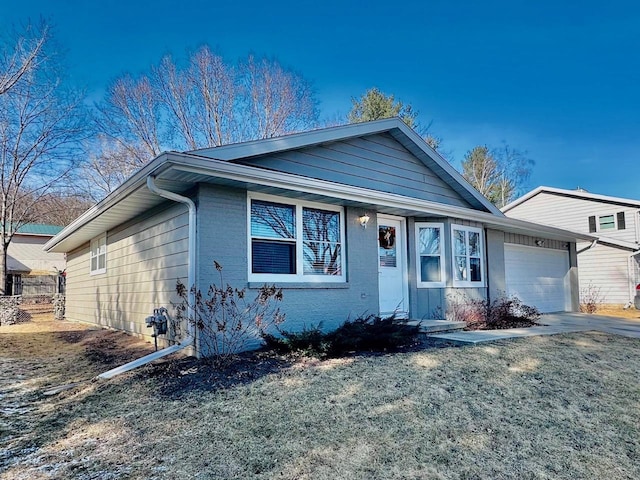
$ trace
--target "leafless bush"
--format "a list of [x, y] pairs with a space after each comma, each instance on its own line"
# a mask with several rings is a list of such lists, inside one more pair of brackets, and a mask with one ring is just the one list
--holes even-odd
[[449, 303], [447, 313], [447, 319], [454, 321], [463, 321], [467, 323], [467, 330], [502, 329], [536, 326], [541, 313], [534, 307], [523, 304], [521, 300], [515, 296], [508, 297], [503, 293], [497, 298], [491, 302], [484, 299], [470, 299], [463, 295], [448, 295]]
[[580, 289], [580, 311], [583, 313], [587, 313], [592, 314], [596, 312], [603, 303], [604, 297], [601, 292], [601, 288], [593, 284], [593, 282], [589, 282], [588, 286]]
[[261, 339], [264, 333], [272, 326], [277, 326], [285, 320], [285, 316], [276, 305], [283, 297], [282, 290], [273, 285], [265, 285], [260, 288], [254, 301], [246, 301], [246, 289], [234, 288], [228, 284], [224, 287], [222, 267], [218, 262], [213, 262], [220, 276], [220, 286], [211, 284], [205, 294], [193, 286], [190, 290], [178, 279], [176, 290], [183, 302], [176, 305], [176, 316], [174, 321], [181, 325], [184, 321], [195, 328], [197, 338], [196, 347], [199, 354], [217, 364], [224, 363], [230, 360], [234, 354], [244, 350], [252, 340]]

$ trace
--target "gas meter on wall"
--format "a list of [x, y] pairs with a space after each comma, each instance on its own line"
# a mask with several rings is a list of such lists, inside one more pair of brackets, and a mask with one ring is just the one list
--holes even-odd
[[155, 330], [151, 337], [154, 337], [156, 351], [157, 349], [157, 335], [164, 335], [167, 333], [168, 323], [168, 310], [164, 307], [154, 309], [152, 316], [146, 317], [145, 321], [148, 328], [152, 328]]

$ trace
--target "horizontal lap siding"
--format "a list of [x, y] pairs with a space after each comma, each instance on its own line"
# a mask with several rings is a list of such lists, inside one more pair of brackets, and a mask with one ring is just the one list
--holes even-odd
[[[568, 250], [568, 246], [567, 242], [560, 241], [556, 240], [546, 239], [543, 237], [534, 237], [510, 233], [504, 233], [505, 243], [542, 248], [561, 250]], [[535, 242], [541, 240], [544, 242], [542, 246], [538, 247]]]
[[579, 254], [579, 268], [578, 268], [581, 291], [585, 292], [591, 284], [600, 291], [603, 303], [616, 304], [624, 304], [634, 299], [630, 295], [630, 286], [629, 271], [629, 252], [627, 251], [602, 245], [596, 246]]
[[165, 306], [172, 312], [171, 303], [177, 301], [175, 290], [177, 278], [186, 282], [188, 271], [188, 215], [184, 205], [167, 204], [161, 208], [107, 232], [107, 273], [98, 275], [89, 275], [89, 243], [68, 254], [67, 269], [67, 298], [66, 317], [70, 320], [86, 322], [124, 330], [128, 332], [148, 336], [152, 333], [146, 326], [144, 320], [156, 307]]
[[607, 237], [628, 242], [635, 242], [637, 234], [638, 209], [625, 206], [568, 197], [561, 195], [543, 192], [508, 211], [506, 215], [515, 218], [526, 220], [579, 232], [589, 233], [589, 216], [615, 215], [619, 212], [625, 212], [625, 230], [606, 230], [599, 233]]
[[385, 134], [332, 143], [301, 150], [282, 153], [248, 161], [247, 164], [334, 182], [382, 191], [457, 206], [470, 207], [466, 201], [419, 160], [390, 136]]

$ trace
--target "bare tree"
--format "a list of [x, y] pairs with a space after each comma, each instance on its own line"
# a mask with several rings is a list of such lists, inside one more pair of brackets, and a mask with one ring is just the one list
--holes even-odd
[[[64, 180], [69, 175], [77, 160], [77, 146], [85, 123], [80, 115], [81, 99], [79, 95], [64, 90], [60, 74], [60, 67], [53, 55], [43, 55], [44, 61], [32, 63], [31, 69], [22, 75], [0, 97], [0, 295], [5, 293], [7, 249], [16, 231], [26, 223], [39, 221], [36, 206], [45, 196], [68, 187]], [[15, 46], [0, 45], [2, 51]]]
[[463, 175], [477, 190], [498, 207], [502, 207], [514, 199], [529, 178], [534, 161], [527, 157], [525, 153], [512, 148], [505, 143], [501, 148], [491, 149], [487, 146], [476, 146], [466, 154], [462, 163]]
[[79, 188], [85, 196], [95, 202], [99, 201], [120, 185], [141, 166], [140, 155], [132, 155], [130, 150], [121, 143], [103, 135], [99, 135], [95, 141], [86, 161], [79, 166], [78, 179]]
[[315, 124], [317, 119], [316, 101], [314, 99], [311, 84], [298, 74], [286, 69], [276, 61], [265, 58], [256, 58], [251, 54], [242, 66], [241, 80], [243, 88], [244, 104], [246, 108], [242, 110], [249, 115], [245, 122], [247, 129], [244, 139], [265, 139], [299, 131]]
[[161, 131], [162, 127], [161, 110], [157, 95], [150, 80], [146, 75], [135, 79], [128, 74], [113, 83], [109, 88], [106, 101], [97, 107], [99, 113], [96, 121], [100, 134], [110, 137], [126, 151], [129, 157], [127, 162], [132, 162], [140, 166], [156, 156], [162, 151], [161, 142]]
[[285, 68], [275, 60], [251, 56], [239, 67], [228, 63], [204, 45], [191, 56], [186, 66], [182, 68], [169, 56], [165, 56], [157, 66], [153, 67], [150, 74], [137, 77], [126, 75], [114, 82], [109, 89], [106, 100], [97, 107], [98, 113], [96, 121], [98, 134], [93, 144], [91, 159], [83, 171], [84, 181], [92, 186], [87, 193], [96, 200], [116, 187], [134, 171], [165, 149], [181, 150], [213, 147], [235, 142], [267, 138], [303, 130], [316, 125], [318, 113], [311, 84], [300, 75]]
[[38, 201], [33, 203], [33, 207], [30, 215], [39, 222], [52, 225], [66, 226], [92, 206], [93, 202], [89, 199], [79, 194], [72, 191], [52, 191], [41, 197]]
[[498, 179], [498, 164], [487, 145], [483, 146], [476, 146], [466, 154], [462, 163], [463, 175], [467, 181], [477, 189], [484, 197], [489, 197], [491, 191]]
[[197, 94], [195, 128], [203, 133], [204, 137], [195, 148], [218, 146], [242, 140], [237, 119], [238, 115], [236, 104], [238, 96], [238, 87], [235, 67], [226, 64], [221, 56], [212, 53], [208, 46], [204, 46], [191, 57], [191, 63], [188, 74], [190, 81], [195, 88]]
[[46, 56], [44, 51], [44, 47], [49, 37], [49, 28], [46, 24], [42, 23], [36, 26], [28, 24], [22, 33], [16, 33], [12, 43], [14, 43], [13, 48], [3, 48], [0, 54], [0, 95], [4, 94], [20, 81], [21, 78], [39, 67], [42, 62], [46, 61]]

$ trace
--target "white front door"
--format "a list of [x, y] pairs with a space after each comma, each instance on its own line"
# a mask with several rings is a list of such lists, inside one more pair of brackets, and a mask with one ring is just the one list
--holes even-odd
[[379, 247], [378, 251], [379, 275], [379, 303], [381, 316], [388, 316], [395, 312], [398, 317], [407, 318], [409, 308], [408, 295], [407, 256], [405, 230], [406, 226], [404, 218], [381, 215], [378, 215], [378, 241]]

